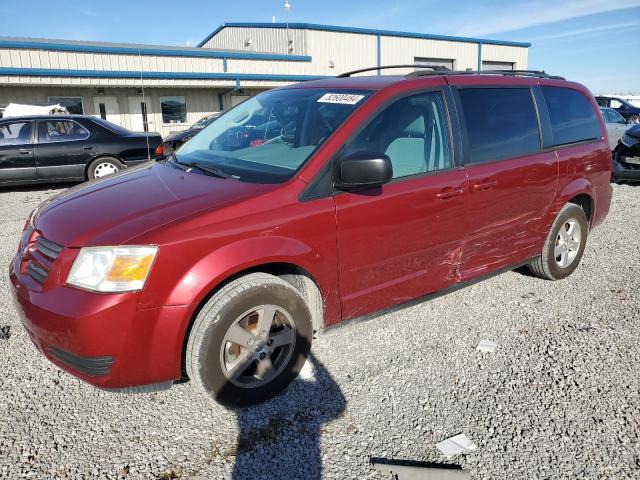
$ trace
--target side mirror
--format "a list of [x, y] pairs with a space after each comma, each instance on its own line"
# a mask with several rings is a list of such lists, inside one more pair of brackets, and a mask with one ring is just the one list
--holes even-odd
[[393, 178], [393, 170], [391, 160], [387, 155], [370, 152], [357, 152], [345, 158], [340, 161], [336, 176], [335, 187], [341, 189], [351, 189], [361, 187], [372, 187], [379, 186], [388, 182]]

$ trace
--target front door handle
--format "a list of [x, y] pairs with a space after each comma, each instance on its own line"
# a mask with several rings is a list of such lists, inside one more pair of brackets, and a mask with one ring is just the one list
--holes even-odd
[[443, 189], [438, 193], [437, 192], [436, 197], [439, 199], [446, 199], [462, 195], [465, 191], [461, 188], [454, 188], [448, 187]]
[[19, 153], [23, 155], [29, 155], [31, 154], [31, 150], [27, 149], [19, 149]]
[[93, 150], [93, 146], [87, 145], [89, 146], [84, 146], [83, 149], [88, 151]]
[[475, 190], [479, 191], [491, 189], [497, 185], [497, 181], [494, 179], [487, 179], [477, 183], [473, 184], [472, 187]]

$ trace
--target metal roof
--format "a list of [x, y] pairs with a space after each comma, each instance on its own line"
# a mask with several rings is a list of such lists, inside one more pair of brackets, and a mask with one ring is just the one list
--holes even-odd
[[412, 38], [464, 42], [469, 43], [498, 45], [522, 47], [531, 47], [530, 43], [467, 37], [453, 36], [432, 34], [376, 29], [305, 23], [224, 23], [197, 45], [201, 47], [208, 41], [225, 28], [229, 27], [250, 28], [267, 28], [284, 29], [282, 28], [328, 31], [374, 35]]

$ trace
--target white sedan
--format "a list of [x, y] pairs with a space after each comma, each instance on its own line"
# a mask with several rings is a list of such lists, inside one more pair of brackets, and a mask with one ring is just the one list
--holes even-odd
[[599, 107], [605, 123], [609, 140], [610, 149], [613, 151], [616, 147], [619, 141], [630, 126], [622, 116], [618, 112], [613, 109], [604, 107]]

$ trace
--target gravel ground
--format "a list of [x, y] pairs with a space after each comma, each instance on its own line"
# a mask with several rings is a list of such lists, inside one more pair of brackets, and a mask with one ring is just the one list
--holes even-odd
[[[640, 280], [640, 187], [615, 186], [613, 206], [606, 223], [591, 235], [581, 267], [567, 280], [551, 283], [514, 271], [435, 300], [364, 322], [348, 324], [328, 332], [314, 344], [315, 380], [297, 380], [283, 395], [260, 406], [234, 413], [208, 402], [188, 382], [157, 394], [131, 395], [108, 393], [92, 388], [51, 365], [33, 348], [10, 303], [6, 273], [25, 218], [31, 209], [56, 190], [23, 189], [0, 192], [0, 404], [0, 478], [275, 478], [388, 479], [392, 476], [371, 469], [370, 457], [446, 463], [433, 444], [462, 431], [478, 445], [477, 451], [448, 460], [469, 470], [473, 479], [640, 479], [640, 342], [640, 303], [635, 296]], [[494, 354], [475, 351], [476, 342], [485, 338], [499, 341]]]

